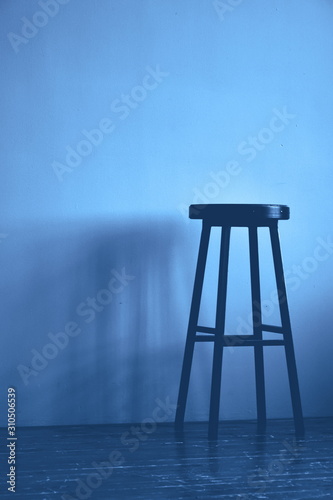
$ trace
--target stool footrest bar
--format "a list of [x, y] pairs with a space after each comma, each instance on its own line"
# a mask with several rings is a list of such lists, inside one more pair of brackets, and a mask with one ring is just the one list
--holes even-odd
[[[258, 339], [251, 335], [246, 336], [228, 335], [223, 335], [223, 346], [227, 347], [248, 346], [254, 346], [258, 345], [265, 346], [276, 346], [281, 345], [281, 346], [285, 345], [284, 340], [272, 339]], [[195, 342], [213, 342], [217, 339], [216, 335], [212, 336], [208, 335], [195, 335]]]
[[281, 345], [281, 346], [285, 345], [284, 340], [267, 339], [257, 339], [251, 335], [247, 336], [243, 336], [225, 335], [223, 338], [223, 345], [227, 347], [248, 346], [254, 346], [258, 345], [265, 346], [274, 346]]
[[[261, 330], [264, 332], [271, 332], [273, 333], [284, 334], [282, 326], [277, 326], [262, 324]], [[215, 335], [216, 333], [216, 329], [212, 327], [197, 326], [196, 332], [211, 334]]]
[[216, 329], [211, 327], [209, 327], [197, 326], [197, 327], [196, 331], [199, 332], [204, 333], [211, 334], [215, 335], [216, 331]]
[[261, 331], [276, 333], [283, 334], [283, 330], [282, 326], [275, 326], [263, 324], [261, 328], [263, 330]]
[[195, 342], [214, 342], [215, 340], [215, 334], [214, 336], [210, 335], [196, 335], [195, 338]]

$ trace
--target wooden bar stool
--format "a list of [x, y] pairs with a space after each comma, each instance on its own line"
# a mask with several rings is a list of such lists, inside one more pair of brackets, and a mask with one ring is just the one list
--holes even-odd
[[[266, 410], [263, 346], [284, 346], [286, 358], [296, 435], [304, 435], [304, 426], [295, 357], [283, 269], [278, 230], [278, 220], [289, 220], [289, 207], [281, 205], [243, 204], [209, 204], [207, 205], [190, 205], [188, 216], [192, 219], [202, 219], [202, 230], [193, 293], [181, 377], [175, 423], [176, 429], [181, 430], [183, 426], [195, 342], [214, 342], [209, 421], [209, 438], [216, 439], [218, 434], [222, 361], [223, 348], [229, 346], [254, 346], [257, 414], [258, 428], [263, 429], [266, 422]], [[252, 304], [253, 335], [240, 336], [224, 334], [225, 326], [228, 266], [230, 235], [232, 227], [247, 227], [249, 232], [250, 268]], [[262, 323], [259, 270], [258, 241], [258, 227], [269, 227], [281, 319], [281, 326], [273, 326]], [[212, 226], [221, 227], [221, 239], [215, 327], [198, 326], [198, 320], [210, 235]], [[272, 332], [281, 334], [282, 338], [275, 340], [263, 340], [263, 332]]]

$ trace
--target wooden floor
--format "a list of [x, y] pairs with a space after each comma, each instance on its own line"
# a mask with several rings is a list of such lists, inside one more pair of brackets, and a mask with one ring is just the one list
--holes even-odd
[[265, 434], [257, 434], [255, 422], [221, 422], [218, 442], [207, 441], [207, 423], [187, 423], [183, 437], [175, 435], [172, 424], [159, 424], [121, 425], [36, 428], [22, 428], [17, 430], [17, 461], [16, 494], [7, 492], [6, 475], [8, 471], [5, 429], [1, 429], [0, 464], [0, 499], [52, 500], [57, 499], [69, 500], [78, 499], [114, 500], [133, 499], [271, 499], [290, 500], [333, 498], [333, 419], [306, 419], [306, 435], [304, 439], [295, 441], [292, 420], [270, 420]]

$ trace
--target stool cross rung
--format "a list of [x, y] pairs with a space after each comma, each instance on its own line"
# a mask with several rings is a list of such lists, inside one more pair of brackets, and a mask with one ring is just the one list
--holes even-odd
[[[284, 346], [285, 344], [284, 340], [276, 339], [259, 339], [252, 335], [246, 335], [242, 336], [234, 335], [222, 335], [222, 345], [225, 347], [251, 346], [261, 345], [262, 346], [277, 346], [279, 345]], [[195, 335], [195, 342], [214, 342], [218, 335]]]
[[196, 332], [211, 334], [215, 335], [216, 333], [216, 328], [209, 327], [197, 326]]
[[277, 326], [262, 324], [261, 329], [263, 330], [261, 331], [276, 333], [283, 334], [284, 332], [282, 326]]
[[[261, 325], [261, 330], [264, 332], [270, 332], [274, 333], [283, 334], [284, 332], [282, 326], [276, 326], [264, 324]], [[196, 331], [202, 333], [210, 334], [215, 335], [216, 333], [216, 328], [211, 327], [197, 326]]]

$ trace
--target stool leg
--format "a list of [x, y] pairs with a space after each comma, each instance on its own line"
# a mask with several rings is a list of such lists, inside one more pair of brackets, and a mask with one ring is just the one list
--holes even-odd
[[284, 333], [285, 350], [289, 381], [294, 419], [296, 435], [304, 435], [304, 425], [299, 386], [294, 349], [289, 313], [283, 269], [282, 259], [277, 224], [270, 227], [270, 231], [273, 255], [274, 264], [277, 287], [279, 299], [279, 303], [282, 326]]
[[[249, 227], [249, 241], [250, 259], [251, 281], [252, 309], [253, 330], [254, 338], [258, 340], [262, 340], [262, 322], [261, 303], [260, 284], [259, 265], [258, 238], [257, 227]], [[257, 415], [258, 427], [263, 428], [266, 423], [266, 406], [265, 387], [264, 368], [263, 345], [254, 345], [255, 367], [256, 387]]]
[[223, 227], [221, 237], [220, 257], [219, 268], [218, 287], [217, 300], [216, 321], [215, 323], [216, 333], [214, 341], [213, 366], [212, 371], [211, 396], [210, 403], [209, 426], [208, 435], [210, 439], [217, 439], [218, 435], [219, 410], [220, 404], [221, 380], [222, 370], [223, 340], [225, 325], [227, 286], [228, 262], [229, 255], [230, 235], [231, 227]]
[[193, 292], [189, 319], [186, 342], [183, 361], [176, 413], [175, 420], [175, 426], [177, 430], [181, 430], [183, 425], [190, 378], [194, 347], [200, 307], [205, 270], [207, 257], [211, 226], [203, 222], [197, 264]]

